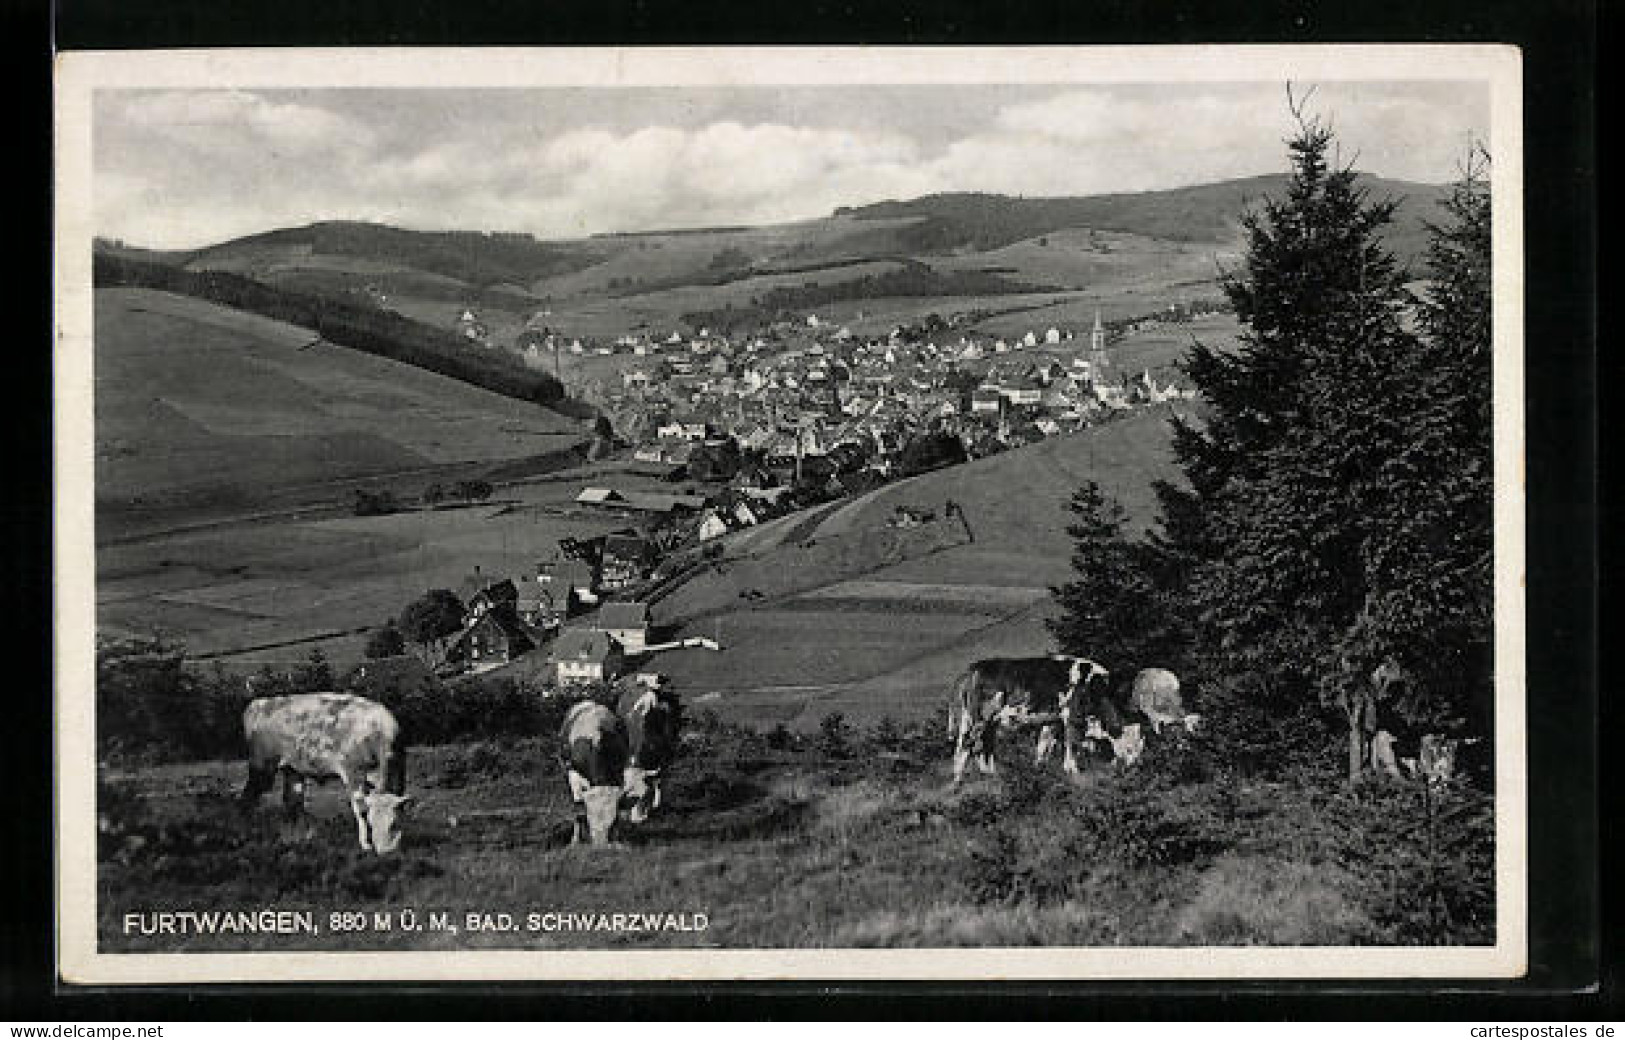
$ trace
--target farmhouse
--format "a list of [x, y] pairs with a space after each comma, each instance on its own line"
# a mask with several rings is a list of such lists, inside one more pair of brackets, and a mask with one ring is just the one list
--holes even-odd
[[602, 606], [593, 625], [594, 629], [605, 633], [612, 637], [627, 655], [634, 655], [642, 652], [647, 644], [649, 613], [647, 604], [636, 602], [609, 602]]
[[654, 550], [645, 539], [630, 533], [616, 533], [606, 536], [601, 555], [599, 587], [604, 590], [618, 590], [637, 583], [647, 575], [654, 562]]
[[[501, 606], [514, 606], [518, 598], [518, 589], [511, 580], [505, 579], [499, 582], [484, 585], [467, 597], [466, 602], [464, 624], [469, 624], [491, 610]], [[477, 584], [480, 580], [477, 573], [471, 581]]]
[[1003, 407], [1004, 397], [996, 391], [979, 389], [973, 392], [971, 400], [971, 413], [988, 414], [998, 414]]
[[537, 579], [542, 596], [547, 598], [559, 609], [567, 614], [577, 603], [595, 603], [597, 598], [594, 592], [596, 586], [592, 566], [578, 559], [567, 558], [539, 563]]
[[541, 635], [521, 618], [513, 603], [503, 603], [482, 612], [468, 625], [452, 644], [447, 653], [447, 662], [466, 664], [471, 669], [482, 669], [506, 663], [534, 649], [541, 641]]
[[587, 629], [567, 629], [560, 634], [553, 644], [549, 660], [554, 665], [555, 681], [560, 685], [605, 682], [618, 675], [624, 663], [623, 653], [619, 643], [606, 632]]

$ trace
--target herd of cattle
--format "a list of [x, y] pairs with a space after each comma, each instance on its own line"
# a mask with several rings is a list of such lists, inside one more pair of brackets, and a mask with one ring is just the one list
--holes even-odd
[[[960, 783], [973, 757], [982, 773], [996, 773], [995, 748], [1001, 730], [1038, 732], [1034, 761], [1044, 763], [1059, 745], [1067, 773], [1079, 772], [1078, 750], [1127, 766], [1137, 761], [1150, 740], [1171, 732], [1197, 732], [1202, 717], [1186, 711], [1177, 676], [1162, 668], [1148, 668], [1136, 674], [1126, 705], [1120, 706], [1106, 693], [1108, 671], [1096, 662], [1076, 656], [1056, 655], [1041, 658], [989, 659], [975, 662], [956, 680], [949, 709], [949, 732], [954, 742], [953, 781]], [[252, 807], [282, 776], [284, 808], [292, 816], [302, 811], [306, 780], [337, 778], [348, 792], [361, 848], [383, 854], [399, 848], [403, 822], [414, 799], [405, 792], [405, 756], [399, 724], [389, 710], [377, 702], [352, 694], [313, 693], [255, 699], [242, 716], [249, 753], [243, 804]], [[604, 845], [621, 815], [638, 824], [661, 805], [662, 773], [677, 754], [682, 713], [679, 699], [654, 676], [623, 692], [614, 707], [584, 699], [567, 710], [559, 734], [559, 752], [574, 809], [573, 842]], [[1380, 730], [1370, 741], [1372, 765], [1381, 772], [1442, 782], [1454, 772], [1456, 742], [1427, 733], [1408, 756], [1391, 733]]]

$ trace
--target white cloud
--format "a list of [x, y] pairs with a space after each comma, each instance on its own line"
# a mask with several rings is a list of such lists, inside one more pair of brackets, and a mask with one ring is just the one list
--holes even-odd
[[[785, 105], [782, 119], [747, 122], [726, 119], [639, 126], [633, 109], [616, 121], [576, 126], [552, 108], [547, 131], [512, 104], [495, 113], [437, 117], [401, 101], [375, 112], [322, 108], [317, 94], [268, 96], [232, 91], [119, 94], [98, 111], [97, 205], [103, 232], [156, 245], [197, 244], [272, 226], [339, 218], [380, 219], [413, 226], [520, 230], [551, 236], [686, 225], [776, 222], [822, 215], [838, 206], [945, 191], [977, 190], [1029, 195], [1063, 195], [1155, 189], [1282, 170], [1291, 121], [1278, 86], [1164, 90], [1072, 89], [1016, 97], [978, 119], [956, 119], [953, 91], [928, 99], [913, 130], [907, 112], [879, 124], [842, 126], [835, 103], [798, 126], [796, 105]], [[1332, 85], [1315, 102], [1335, 123], [1346, 156], [1358, 152], [1361, 167], [1396, 178], [1446, 180], [1465, 144], [1464, 105], [1412, 91]]]
[[289, 150], [307, 152], [336, 148], [363, 149], [369, 146], [374, 136], [366, 126], [319, 107], [289, 102], [276, 102], [244, 91], [172, 91], [133, 96], [123, 107], [123, 119], [132, 126], [145, 129], [153, 135], [213, 151], [242, 147], [252, 141], [275, 151]]

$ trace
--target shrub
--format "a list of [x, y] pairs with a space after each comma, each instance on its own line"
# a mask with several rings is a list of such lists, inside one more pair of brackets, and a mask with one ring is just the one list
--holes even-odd
[[883, 751], [894, 752], [902, 748], [904, 740], [903, 734], [895, 719], [888, 715], [880, 720], [873, 729], [870, 735], [869, 742], [876, 748]]
[[796, 736], [790, 732], [783, 722], [777, 722], [764, 738], [768, 747], [776, 751], [784, 751], [794, 749], [799, 742]]
[[1492, 797], [1463, 784], [1398, 783], [1371, 778], [1351, 786], [1327, 784], [1312, 811], [1304, 813], [1305, 828], [1295, 839], [1299, 857], [1342, 864], [1361, 878], [1361, 902], [1381, 930], [1384, 943], [1429, 945], [1488, 943], [1494, 941], [1494, 814]]
[[846, 758], [852, 756], [852, 747], [853, 729], [847, 722], [843, 713], [835, 712], [825, 715], [820, 721], [816, 747], [821, 754], [831, 758]]

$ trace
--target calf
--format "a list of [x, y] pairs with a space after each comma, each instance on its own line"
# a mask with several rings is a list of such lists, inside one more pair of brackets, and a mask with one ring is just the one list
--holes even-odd
[[575, 826], [571, 843], [589, 842], [594, 845], [608, 845], [623, 796], [630, 796], [636, 804], [649, 796], [644, 771], [629, 768], [631, 757], [627, 726], [615, 712], [595, 701], [583, 700], [570, 708], [564, 718], [560, 732], [565, 772], [575, 810]]
[[306, 780], [337, 777], [347, 788], [361, 848], [382, 854], [397, 850], [401, 839], [401, 822], [413, 799], [404, 794], [405, 758], [396, 720], [385, 706], [355, 695], [325, 692], [262, 698], [252, 701], [243, 712], [243, 725], [248, 748], [248, 779], [241, 796], [244, 806], [253, 806], [273, 784], [279, 771], [283, 779], [283, 802], [290, 816], [302, 810]]

